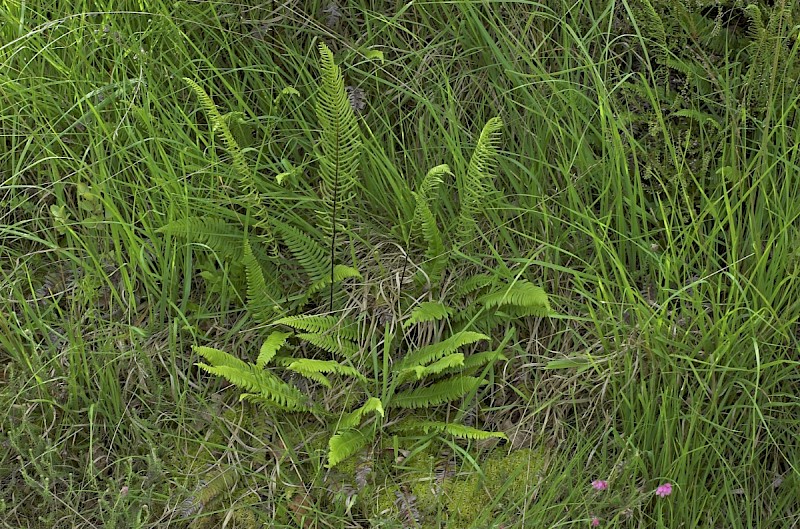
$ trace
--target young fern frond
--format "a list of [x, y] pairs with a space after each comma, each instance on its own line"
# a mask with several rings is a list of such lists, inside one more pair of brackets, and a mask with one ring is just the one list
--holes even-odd
[[341, 430], [331, 437], [329, 441], [328, 462], [328, 468], [333, 468], [342, 461], [355, 454], [374, 441], [376, 430], [373, 425], [369, 425], [359, 429], [349, 429]]
[[413, 309], [407, 320], [403, 323], [403, 327], [406, 328], [412, 325], [425, 322], [438, 321], [451, 316], [453, 312], [451, 308], [438, 301], [432, 302], [423, 302]]
[[423, 238], [426, 244], [426, 272], [434, 283], [438, 282], [439, 277], [447, 262], [448, 254], [444, 246], [441, 234], [434, 215], [430, 207], [437, 189], [446, 174], [451, 174], [448, 166], [443, 164], [432, 168], [423, 179], [417, 192], [413, 193], [416, 205], [412, 222], [412, 233], [417, 229], [421, 230]]
[[474, 377], [466, 376], [456, 376], [422, 388], [414, 389], [396, 394], [391, 405], [401, 408], [420, 408], [438, 405], [455, 400], [462, 397], [486, 382], [485, 380]]
[[456, 247], [460, 248], [470, 243], [477, 229], [476, 216], [482, 211], [485, 206], [484, 202], [488, 196], [495, 166], [503, 121], [498, 116], [489, 120], [483, 128], [469, 163], [467, 173], [459, 182], [460, 213], [457, 220], [456, 233]]
[[249, 364], [224, 351], [218, 349], [202, 346], [193, 346], [193, 351], [207, 360], [210, 365], [216, 367], [226, 366], [236, 370], [247, 371], [250, 369]]
[[463, 367], [465, 358], [462, 353], [455, 353], [453, 354], [449, 354], [430, 364], [425, 366], [417, 366], [403, 371], [401, 375], [413, 373], [416, 377], [417, 381], [430, 375], [435, 375], [451, 369]]
[[503, 432], [494, 432], [482, 430], [456, 423], [449, 423], [437, 421], [422, 421], [409, 419], [401, 422], [396, 428], [401, 431], [420, 431], [426, 434], [432, 432], [436, 432], [451, 435], [455, 437], [467, 439], [480, 440], [494, 438], [508, 440], [508, 437]]

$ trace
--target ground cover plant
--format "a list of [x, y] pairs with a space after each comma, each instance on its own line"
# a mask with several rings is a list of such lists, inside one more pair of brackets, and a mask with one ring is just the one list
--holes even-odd
[[542, 2], [218, 2], [41, 2], [7, 2], [0, 14], [0, 410], [0, 527], [31, 527], [703, 527], [800, 527], [800, 323], [799, 7], [785, 0], [546, 0]]

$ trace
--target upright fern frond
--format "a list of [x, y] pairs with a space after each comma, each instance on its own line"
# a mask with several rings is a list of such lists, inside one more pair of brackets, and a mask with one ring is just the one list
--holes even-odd
[[488, 196], [497, 156], [501, 130], [503, 125], [502, 118], [494, 117], [487, 122], [481, 133], [470, 161], [466, 175], [460, 179], [459, 184], [460, 210], [456, 228], [456, 247], [462, 247], [472, 240], [477, 228], [476, 217], [483, 208], [485, 200]]
[[274, 280], [268, 284], [264, 276], [262, 266], [254, 255], [251, 247], [249, 241], [245, 240], [242, 262], [244, 264], [247, 278], [247, 308], [257, 320], [264, 322], [274, 315], [274, 312], [279, 306], [280, 293]]
[[270, 334], [270, 335], [262, 345], [256, 363], [257, 368], [261, 369], [268, 365], [286, 341], [292, 334], [277, 331]]
[[420, 229], [426, 244], [426, 262], [424, 268], [433, 283], [437, 282], [442, 271], [446, 265], [448, 256], [442, 240], [442, 236], [431, 208], [434, 194], [446, 175], [451, 174], [448, 166], [444, 164], [431, 168], [423, 179], [417, 192], [413, 193], [416, 204], [412, 224], [412, 234], [416, 229]]
[[302, 267], [304, 271], [314, 282], [319, 281], [329, 276], [330, 268], [330, 257], [324, 248], [307, 234], [301, 230], [279, 221], [273, 221], [273, 226], [290, 251], [297, 261]]

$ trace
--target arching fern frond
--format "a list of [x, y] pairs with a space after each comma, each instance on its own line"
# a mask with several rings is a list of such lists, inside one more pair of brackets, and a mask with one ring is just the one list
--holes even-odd
[[[251, 393], [275, 402], [284, 407], [294, 409], [307, 409], [306, 398], [298, 389], [287, 384], [275, 376], [268, 372], [256, 369], [255, 366], [245, 365], [244, 369], [227, 365], [214, 366], [202, 363], [197, 363], [198, 367], [211, 374], [224, 378], [234, 385]], [[247, 398], [243, 395], [239, 398]]]
[[442, 357], [455, 352], [460, 347], [484, 340], [490, 340], [487, 335], [471, 331], [461, 331], [448, 338], [439, 342], [427, 345], [409, 354], [395, 365], [394, 371], [400, 372], [430, 363]]
[[187, 78], [183, 78], [184, 82], [190, 87], [195, 94], [207, 115], [213, 131], [217, 132], [223, 139], [226, 148], [232, 159], [234, 167], [247, 186], [251, 185], [252, 179], [252, 173], [247, 165], [243, 154], [239, 146], [226, 121], [220, 113], [212, 99], [201, 86], [191, 79]]
[[423, 322], [439, 321], [452, 315], [453, 310], [440, 301], [434, 301], [432, 302], [423, 302], [413, 309], [410, 315], [403, 324], [404, 328]]
[[451, 435], [455, 437], [469, 439], [478, 440], [494, 438], [498, 438], [508, 440], [508, 437], [503, 432], [494, 432], [477, 429], [466, 425], [436, 421], [424, 421], [408, 419], [398, 424], [395, 428], [401, 431], [420, 431], [426, 434], [432, 432], [436, 432]]
[[525, 315], [546, 316], [550, 313], [550, 308], [549, 299], [545, 291], [540, 287], [536, 286], [525, 280], [519, 280], [507, 286], [504, 285], [493, 291], [480, 297], [478, 301], [483, 304], [486, 308], [491, 308], [509, 306], [514, 307], [519, 316]]
[[215, 367], [226, 366], [236, 370], [249, 371], [250, 367], [247, 363], [224, 351], [218, 349], [202, 346], [193, 346], [193, 351], [207, 360], [210, 365]]
[[306, 233], [294, 227], [279, 221], [273, 219], [272, 223], [278, 234], [307, 275], [314, 281], [320, 281], [329, 276], [330, 266], [330, 257], [328, 253], [318, 242], [313, 239]]
[[460, 179], [459, 186], [460, 210], [456, 228], [457, 247], [462, 247], [471, 241], [475, 233], [477, 225], [475, 219], [485, 206], [484, 202], [488, 196], [495, 166], [503, 121], [498, 116], [489, 120], [483, 128], [469, 163], [467, 174]]
[[[363, 279], [361, 273], [355, 268], [343, 265], [334, 265], [332, 277], [334, 283], [338, 283], [347, 279]], [[329, 275], [312, 284], [307, 290], [305, 294], [306, 299], [310, 298], [312, 295], [325, 289], [331, 284], [331, 276]]]
[[386, 414], [385, 413], [382, 402], [379, 398], [374, 397], [370, 397], [362, 406], [353, 411], [343, 415], [339, 423], [339, 429], [345, 430], [343, 429], [355, 428], [359, 426], [365, 414], [374, 412], [382, 417]]
[[271, 333], [262, 345], [256, 362], [256, 367], [261, 369], [270, 363], [277, 353], [280, 348], [284, 345], [286, 341], [293, 333], [289, 333], [277, 331]]
[[194, 242], [206, 245], [226, 258], [234, 262], [239, 262], [243, 254], [242, 242], [245, 238], [245, 234], [241, 226], [218, 219], [211, 218], [190, 217], [183, 219], [177, 219], [161, 227], [157, 231], [164, 234], [186, 238]]
[[351, 429], [341, 430], [331, 437], [329, 441], [328, 462], [328, 468], [332, 468], [341, 462], [358, 452], [374, 440], [376, 431], [374, 426], [370, 425], [360, 429]]
[[360, 337], [357, 324], [349, 320], [334, 316], [327, 316], [306, 314], [304, 315], [290, 316], [284, 317], [274, 321], [274, 324], [286, 325], [296, 330], [306, 331], [311, 333], [318, 334], [331, 333], [329, 334], [337, 335], [349, 340], [358, 340]]
[[348, 358], [356, 356], [360, 349], [358, 344], [341, 336], [329, 334], [301, 333], [296, 336], [304, 340], [313, 345], [327, 352]]
[[[337, 374], [343, 376], [347, 376], [366, 380], [364, 376], [357, 370], [351, 366], [344, 365], [334, 360], [326, 360], [308, 359], [304, 358], [295, 360], [288, 365], [288, 369], [312, 379], [315, 374]], [[329, 383], [326, 387], [330, 387]]]
[[461, 353], [456, 353], [447, 355], [428, 365], [424, 366], [417, 366], [406, 370], [402, 373], [413, 373], [416, 375], [416, 379], [419, 380], [430, 375], [438, 374], [450, 369], [463, 367], [464, 363], [464, 355]]
[[396, 394], [391, 405], [402, 408], [422, 408], [437, 405], [458, 399], [485, 383], [483, 379], [467, 376], [456, 376], [423, 388], [415, 389]]

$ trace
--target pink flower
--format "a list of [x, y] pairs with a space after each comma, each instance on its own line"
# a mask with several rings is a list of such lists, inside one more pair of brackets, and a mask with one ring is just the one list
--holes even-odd
[[659, 486], [658, 486], [655, 493], [662, 498], [668, 496], [672, 493], [672, 484], [670, 483], [665, 483]]
[[591, 521], [591, 525], [592, 527], [596, 527], [600, 525], [600, 521], [598, 517], [593, 517]]
[[602, 491], [607, 489], [608, 487], [608, 482], [604, 480], [596, 480], [591, 483], [591, 485], [595, 490]]

